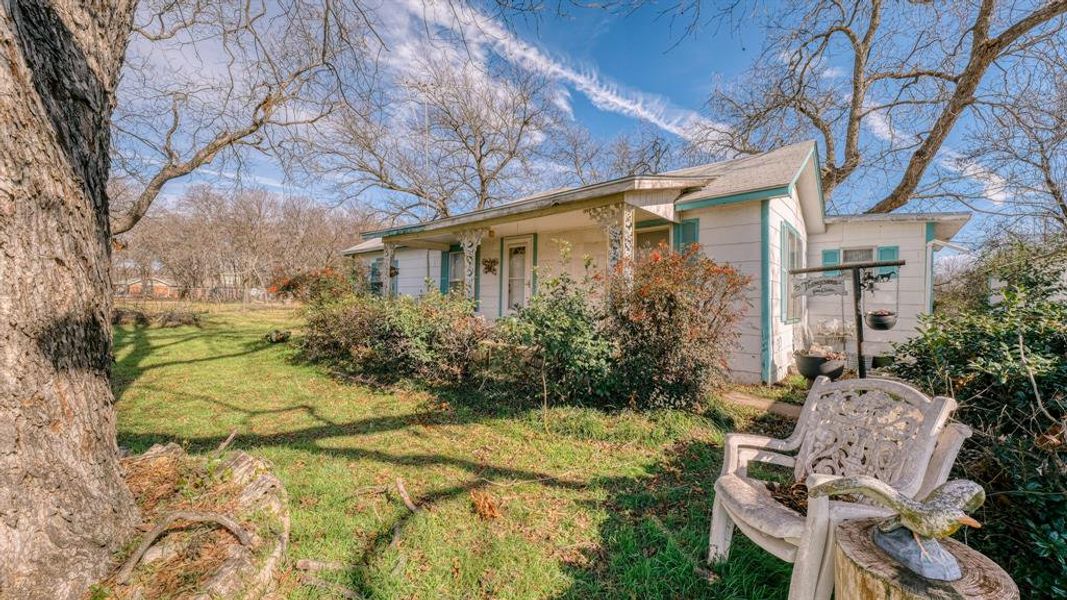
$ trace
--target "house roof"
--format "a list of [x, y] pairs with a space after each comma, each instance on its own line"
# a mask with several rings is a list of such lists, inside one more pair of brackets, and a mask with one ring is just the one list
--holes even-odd
[[[582, 186], [539, 193], [497, 206], [441, 219], [363, 233], [364, 240], [472, 224], [491, 219], [521, 215], [567, 204], [576, 203], [630, 191], [645, 190], [678, 190], [677, 204], [690, 201], [732, 196], [748, 192], [777, 191], [789, 188], [796, 182], [808, 161], [815, 155], [815, 141], [806, 141], [757, 155], [657, 174], [629, 176]], [[370, 251], [358, 245], [345, 251], [345, 255]], [[821, 205], [821, 192], [818, 199]]]
[[894, 213], [826, 215], [827, 224], [840, 223], [865, 222], [925, 222], [934, 224], [934, 237], [940, 240], [947, 241], [954, 237], [971, 218], [973, 214], [966, 212], [935, 212], [917, 213]]
[[366, 240], [356, 245], [342, 251], [341, 255], [348, 256], [383, 251], [384, 247], [384, 243], [380, 237]]
[[664, 174], [672, 176], [705, 177], [711, 181], [699, 189], [685, 193], [677, 199], [677, 203], [729, 196], [761, 190], [787, 187], [795, 182], [807, 160], [815, 153], [815, 142], [810, 140], [789, 145], [761, 154], [743, 157], [731, 160], [671, 171]]

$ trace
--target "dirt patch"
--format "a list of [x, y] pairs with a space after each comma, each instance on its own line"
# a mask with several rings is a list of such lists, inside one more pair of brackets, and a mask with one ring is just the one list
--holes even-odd
[[117, 559], [114, 574], [94, 588], [94, 598], [138, 599], [143, 598], [257, 598], [272, 589], [288, 542], [289, 526], [288, 498], [279, 480], [271, 472], [269, 463], [240, 452], [202, 457], [191, 457], [175, 444], [153, 446], [147, 453], [122, 459], [125, 477], [142, 513], [141, 533]]

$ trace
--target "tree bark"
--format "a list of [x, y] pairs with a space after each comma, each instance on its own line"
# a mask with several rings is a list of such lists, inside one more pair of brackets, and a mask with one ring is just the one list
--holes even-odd
[[110, 570], [111, 553], [127, 540], [139, 515], [119, 470], [113, 396], [109, 384], [111, 353], [108, 202], [106, 188], [109, 166], [109, 124], [117, 79], [132, 21], [134, 0], [93, 1], [61, 0], [5, 0], [0, 5], [0, 50], [4, 64], [0, 72], [0, 391], [0, 598], [75, 598]]

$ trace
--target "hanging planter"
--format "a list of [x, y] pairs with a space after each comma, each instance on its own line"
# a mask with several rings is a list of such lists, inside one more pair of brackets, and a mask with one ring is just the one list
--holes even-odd
[[873, 330], [878, 330], [882, 331], [891, 329], [897, 324], [897, 314], [893, 311], [882, 309], [867, 312], [864, 317], [865, 323]]

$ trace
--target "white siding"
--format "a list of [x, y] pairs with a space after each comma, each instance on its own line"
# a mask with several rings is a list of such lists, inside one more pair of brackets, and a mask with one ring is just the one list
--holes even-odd
[[[848, 222], [828, 224], [825, 234], [811, 234], [808, 252], [809, 265], [822, 265], [822, 250], [827, 249], [892, 246], [899, 247], [898, 258], [907, 262], [900, 270], [898, 303], [895, 283], [880, 284], [882, 289], [863, 298], [867, 309], [887, 308], [898, 312], [898, 323], [892, 330], [876, 331], [864, 328], [865, 356], [891, 352], [891, 342], [901, 342], [915, 334], [919, 315], [926, 312], [927, 304], [926, 274], [928, 269], [926, 247], [926, 222]], [[851, 294], [851, 282], [847, 282], [848, 296], [812, 298], [808, 300], [808, 323], [812, 334], [818, 335], [821, 324], [831, 319], [843, 320], [848, 324], [853, 323], [853, 302]], [[854, 354], [854, 344], [850, 340], [847, 351]]]
[[[423, 294], [427, 291], [426, 282], [429, 277], [431, 287], [436, 288], [439, 284], [441, 252], [432, 250], [400, 248], [394, 251], [394, 259], [397, 264], [397, 290], [399, 294], [418, 296]], [[382, 257], [382, 252], [360, 254], [354, 259], [362, 261], [364, 265], [369, 265], [374, 261]]]
[[[536, 262], [533, 266], [539, 283], [560, 273], [564, 266], [561, 249], [564, 242], [570, 246], [570, 258], [567, 272], [580, 281], [586, 274], [585, 266], [587, 257], [591, 265], [589, 275], [606, 266], [607, 250], [607, 240], [600, 228], [581, 228], [583, 229], [538, 231], [536, 242]], [[482, 274], [480, 311], [487, 319], [494, 320], [500, 316], [500, 292], [504, 266], [500, 264], [496, 275]], [[482, 246], [483, 258], [487, 256], [495, 257], [502, 262], [501, 256], [503, 244], [508, 240], [530, 236], [535, 232], [484, 240]]]
[[760, 267], [761, 263], [760, 250], [761, 231], [760, 202], [749, 202], [687, 211], [680, 214], [679, 219], [699, 218], [699, 239], [703, 253], [718, 262], [730, 264], [752, 279], [745, 298], [749, 306], [740, 326], [741, 335], [740, 346], [731, 354], [729, 365], [734, 379], [743, 382], [758, 382], [761, 377]]
[[807, 236], [797, 197], [793, 196], [769, 199], [769, 229], [771, 301], [772, 312], [770, 320], [772, 333], [771, 340], [772, 355], [771, 362], [771, 382], [778, 381], [786, 376], [790, 367], [793, 363], [793, 351], [805, 347], [803, 315], [798, 322], [789, 323], [783, 318], [784, 310], [783, 282], [788, 282], [788, 276], [783, 269], [783, 258], [782, 237], [783, 223], [788, 223], [798, 234], [802, 241], [802, 247], [807, 248]]

